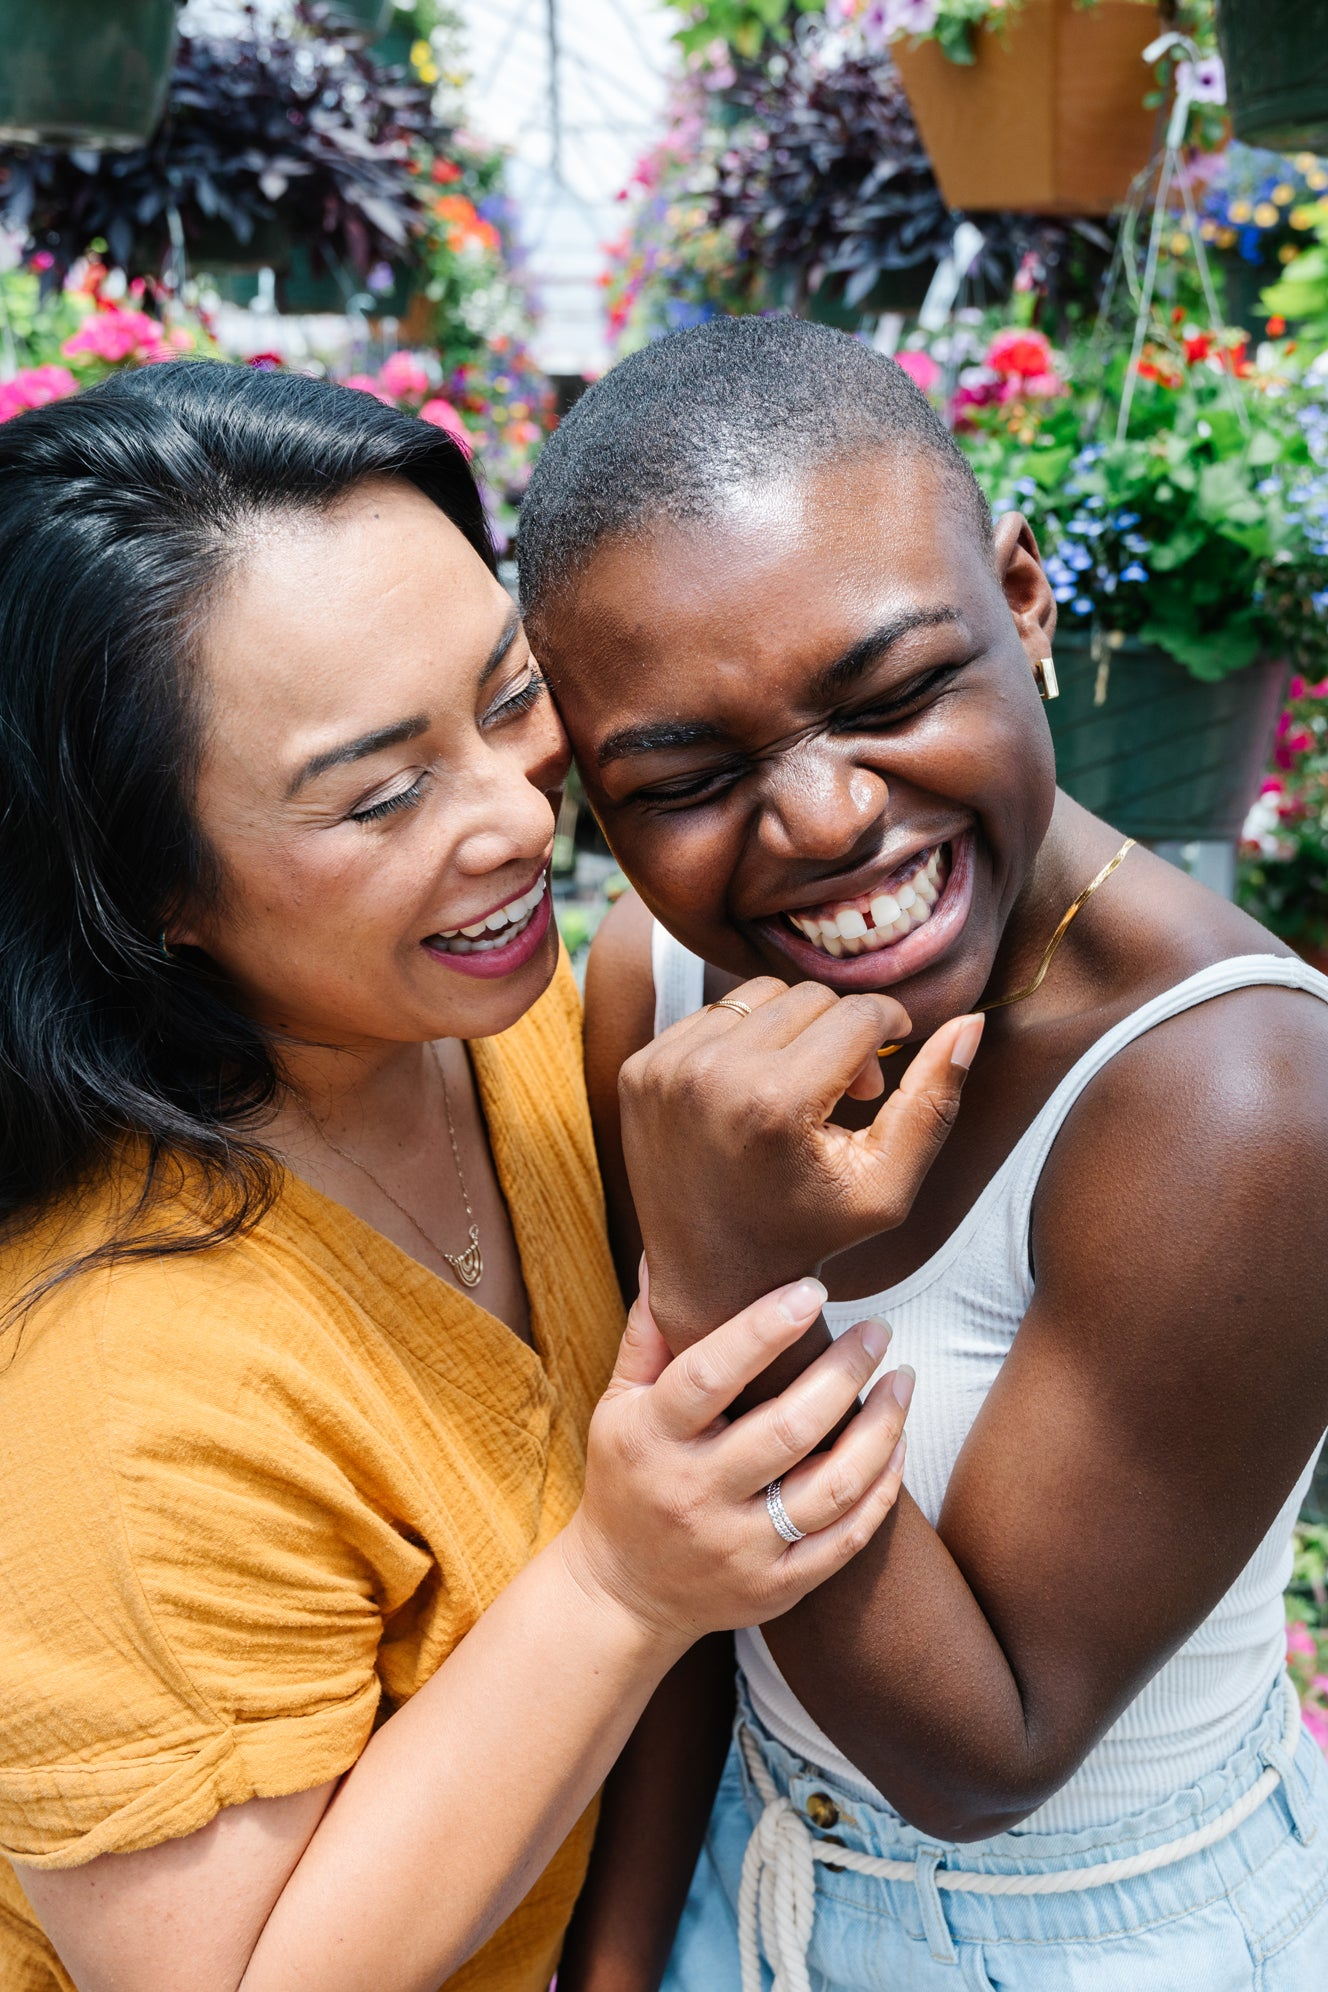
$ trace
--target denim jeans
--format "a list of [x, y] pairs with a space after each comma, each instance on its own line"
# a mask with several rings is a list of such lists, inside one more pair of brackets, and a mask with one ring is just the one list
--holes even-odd
[[[816, 1908], [808, 1957], [813, 1992], [1328, 1992], [1328, 1766], [1303, 1728], [1290, 1761], [1283, 1763], [1284, 1692], [1280, 1681], [1251, 1735], [1225, 1766], [1166, 1802], [1104, 1828], [1055, 1834], [1015, 1831], [969, 1844], [937, 1843], [886, 1809], [850, 1796], [772, 1739], [746, 1706], [739, 1711], [776, 1786], [814, 1827], [832, 1817], [834, 1839], [869, 1854], [920, 1862], [917, 1882], [883, 1881], [817, 1866]], [[663, 1992], [737, 1992], [740, 1982], [736, 1911], [743, 1855], [761, 1804], [736, 1746], [731, 1750], [664, 1983]], [[925, 1879], [935, 1865], [997, 1873], [1042, 1873], [1097, 1865], [1179, 1839], [1223, 1813], [1272, 1762], [1284, 1779], [1240, 1827], [1210, 1848], [1132, 1880], [1063, 1894], [1013, 1897], [938, 1890]]]

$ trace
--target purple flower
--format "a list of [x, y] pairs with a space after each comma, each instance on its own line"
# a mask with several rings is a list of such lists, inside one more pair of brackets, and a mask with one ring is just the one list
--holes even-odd
[[1224, 64], [1220, 56], [1212, 54], [1192, 64], [1184, 60], [1177, 64], [1177, 86], [1179, 90], [1187, 90], [1193, 102], [1225, 105], [1227, 98]]

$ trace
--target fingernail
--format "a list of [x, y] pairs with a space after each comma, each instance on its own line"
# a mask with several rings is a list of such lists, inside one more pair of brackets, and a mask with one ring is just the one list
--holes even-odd
[[914, 1370], [909, 1365], [901, 1365], [892, 1379], [892, 1391], [901, 1410], [907, 1410], [913, 1394], [916, 1379]]
[[970, 1018], [958, 1035], [953, 1046], [950, 1063], [966, 1071], [970, 1068], [982, 1036], [985, 1019], [979, 1015]]
[[828, 1297], [828, 1291], [820, 1281], [811, 1277], [806, 1277], [783, 1289], [777, 1297], [777, 1307], [788, 1321], [803, 1321], [819, 1312]]
[[906, 1441], [902, 1434], [896, 1445], [889, 1461], [887, 1471], [891, 1473], [899, 1471], [902, 1467], [906, 1449]]
[[883, 1357], [891, 1341], [893, 1331], [888, 1322], [876, 1317], [872, 1317], [860, 1324], [859, 1331], [862, 1347], [875, 1365]]

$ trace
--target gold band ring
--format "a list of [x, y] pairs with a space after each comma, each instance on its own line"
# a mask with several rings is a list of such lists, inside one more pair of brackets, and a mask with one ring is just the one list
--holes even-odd
[[707, 1005], [710, 1010], [727, 1009], [744, 1017], [750, 1017], [752, 1013], [750, 1007], [738, 999], [724, 998]]

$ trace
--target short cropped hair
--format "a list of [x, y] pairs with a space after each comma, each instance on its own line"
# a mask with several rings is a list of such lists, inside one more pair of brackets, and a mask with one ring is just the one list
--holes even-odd
[[686, 524], [713, 518], [733, 494], [834, 460], [883, 453], [898, 458], [926, 456], [940, 468], [960, 510], [989, 552], [992, 542], [991, 513], [968, 464], [933, 407], [901, 366], [850, 335], [794, 317], [722, 317], [666, 337], [628, 356], [587, 390], [545, 446], [521, 507], [518, 541], [521, 593], [527, 613], [533, 613], [583, 566], [602, 540], [637, 533], [655, 522]]

